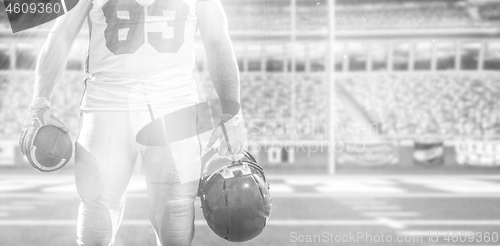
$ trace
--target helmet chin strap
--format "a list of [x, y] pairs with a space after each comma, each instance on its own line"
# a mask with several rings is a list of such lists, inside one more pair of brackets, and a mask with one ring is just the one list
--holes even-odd
[[[232, 153], [232, 147], [229, 141], [229, 139], [225, 125], [226, 122], [230, 121], [233, 117], [233, 115], [229, 114], [223, 114], [221, 117], [221, 121], [218, 125], [222, 128], [222, 132], [226, 141], [227, 146], [229, 153]], [[212, 148], [206, 153], [202, 156], [201, 161], [201, 175], [203, 178], [204, 174], [205, 168], [209, 161], [217, 152], [216, 150]], [[232, 165], [230, 166], [243, 165], [242, 160], [238, 161], [234, 160], [234, 156], [231, 157], [232, 161]], [[244, 151], [244, 156], [251, 161], [255, 163], [256, 163], [255, 159], [246, 151]]]
[[[224, 137], [226, 141], [227, 147], [230, 154], [232, 154], [232, 150], [227, 133], [227, 131], [224, 124], [230, 120], [231, 120], [232, 116], [233, 115], [227, 114], [225, 114], [221, 116], [221, 121], [219, 125], [221, 126]], [[234, 158], [233, 161], [234, 163]]]
[[[232, 148], [229, 142], [229, 137], [228, 139], [227, 131], [224, 124], [230, 120], [232, 116], [230, 114], [226, 114], [221, 116], [221, 121], [219, 124], [219, 126], [221, 126], [224, 137], [226, 141], [229, 152], [233, 151], [232, 150]], [[202, 163], [201, 169], [203, 173], [204, 168], [208, 163], [208, 162], [217, 152], [216, 150], [212, 148], [205, 154], [203, 156], [201, 160], [201, 165]], [[235, 162], [233, 158], [233, 163]]]

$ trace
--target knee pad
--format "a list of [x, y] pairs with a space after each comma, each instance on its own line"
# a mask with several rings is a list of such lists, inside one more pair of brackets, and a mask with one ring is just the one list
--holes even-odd
[[77, 225], [77, 241], [78, 245], [85, 246], [89, 245], [96, 246], [106, 246], [114, 244], [115, 235], [122, 218], [122, 214], [121, 209], [110, 209], [102, 204], [83, 202], [80, 204]]
[[194, 234], [194, 199], [184, 199], [182, 200], [178, 200], [156, 205], [156, 209], [150, 214], [152, 223], [157, 236], [158, 245], [165, 246], [189, 246], [193, 240]]

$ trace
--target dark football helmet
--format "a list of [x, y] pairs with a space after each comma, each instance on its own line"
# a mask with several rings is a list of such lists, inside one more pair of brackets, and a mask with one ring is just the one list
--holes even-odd
[[216, 158], [208, 163], [200, 181], [199, 191], [199, 195], [204, 216], [209, 226], [216, 234], [222, 238], [232, 242], [241, 242], [250, 240], [259, 235], [264, 228], [270, 215], [271, 209], [272, 201], [269, 191], [269, 185], [266, 180], [263, 169], [257, 163], [255, 159], [248, 151], [244, 152], [245, 157], [239, 161], [235, 161], [225, 158]]

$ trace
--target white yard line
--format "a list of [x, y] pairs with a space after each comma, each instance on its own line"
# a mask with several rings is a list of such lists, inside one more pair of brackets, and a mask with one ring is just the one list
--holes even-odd
[[328, 198], [328, 197], [335, 198], [396, 198], [500, 198], [500, 194], [488, 193], [442, 193], [438, 192], [420, 193], [360, 193], [352, 193], [348, 194], [344, 193], [295, 193], [288, 194], [280, 193], [273, 193], [271, 189], [271, 197], [298, 198], [319, 198], [323, 197]]
[[[267, 225], [272, 226], [302, 226], [306, 227], [313, 226], [360, 226], [387, 225], [387, 221], [381, 220], [274, 220], [270, 219]], [[396, 220], [392, 223], [398, 223], [405, 226], [415, 225], [426, 226], [447, 226], [451, 225], [460, 226], [495, 226], [500, 225], [500, 220]], [[76, 225], [76, 220], [0, 220], [0, 226], [40, 226], [51, 225], [72, 226]], [[150, 225], [150, 220], [124, 220], [121, 225]], [[206, 225], [205, 220], [196, 220], [194, 225]]]
[[500, 180], [500, 175], [469, 175], [465, 174], [451, 175], [424, 175], [426, 174], [418, 175], [354, 175], [350, 175], [347, 174], [343, 175], [336, 175], [332, 176], [322, 175], [266, 175], [266, 178], [270, 180], [275, 179], [291, 179], [295, 180], [300, 179], [326, 180], [339, 180], [343, 179], [350, 180], [363, 180], [386, 179], [407, 180], [410, 179], [423, 179], [421, 178], [430, 179], [457, 179], [455, 180], [464, 179], [491, 179]]
[[462, 244], [460, 241], [460, 244], [454, 243], [456, 244], [430, 244], [427, 246], [458, 246], [456, 245], [465, 246], [491, 246], [494, 244], [485, 245], [487, 244], [481, 244], [483, 245], [477, 244]]
[[387, 202], [385, 201], [377, 200], [373, 200], [373, 198], [370, 198], [356, 197], [354, 198], [342, 198], [339, 202], [344, 205], [349, 206], [382, 206], [387, 205]]
[[[370, 220], [361, 220], [357, 221], [345, 220], [270, 220], [266, 225], [273, 226], [339, 226], [368, 226], [379, 225], [380, 223], [376, 221]], [[34, 226], [57, 225], [67, 225], [69, 226], [76, 225], [76, 220], [0, 220], [0, 226]], [[125, 226], [130, 225], [150, 225], [150, 220], [124, 220], [121, 224]], [[195, 220], [195, 225], [206, 225], [206, 220]]]
[[21, 205], [15, 205], [11, 206], [0, 206], [0, 211], [7, 210], [31, 210], [35, 209], [35, 206]]
[[[342, 199], [346, 198], [351, 199], [385, 198], [437, 198], [435, 199], [444, 198], [500, 198], [500, 194], [486, 193], [437, 193], [439, 192], [431, 193], [401, 193], [396, 194], [384, 193], [353, 193], [353, 194], [337, 193], [273, 193], [271, 189], [271, 194], [273, 198], [337, 198]], [[32, 192], [20, 193], [0, 192], [0, 198], [25, 198], [48, 199], [56, 198], [67, 199], [78, 199], [78, 195], [75, 193], [36, 193]], [[144, 193], [128, 193], [127, 198], [146, 198], [148, 194]]]
[[361, 210], [365, 211], [370, 210], [384, 211], [391, 210], [401, 210], [401, 208], [400, 206], [388, 205], [362, 205], [360, 206], [352, 206], [351, 208], [354, 210]]
[[474, 235], [474, 231], [455, 231], [451, 230], [447, 231], [441, 230], [440, 231], [434, 230], [429, 230], [425, 231], [419, 230], [404, 230], [406, 231], [402, 231], [396, 232], [400, 235], [409, 236], [436, 236], [440, 237], [451, 236], [449, 237], [456, 235], [456, 236], [465, 235]]
[[406, 227], [404, 224], [392, 219], [385, 217], [379, 217], [375, 219], [375, 220], [388, 227], [394, 229], [405, 229]]
[[372, 217], [418, 217], [420, 214], [416, 212], [395, 211], [394, 211], [392, 212], [367, 212], [361, 213], [362, 215]]
[[[393, 179], [399, 180], [418, 179], [454, 179], [458, 180], [463, 179], [477, 179], [500, 180], [500, 175], [478, 175], [460, 174], [452, 175], [454, 174], [432, 175], [423, 174], [419, 175], [400, 175], [396, 174], [382, 175], [367, 175], [345, 174], [329, 176], [330, 175], [284, 175], [276, 174], [274, 175], [266, 175], [267, 180], [294, 180], [301, 179], [324, 180], [366, 180]], [[32, 180], [44, 180], [51, 179], [69, 181], [74, 181], [74, 176], [69, 174], [57, 175], [37, 175], [11, 174], [13, 175], [5, 174], [0, 174], [0, 181], [21, 179]], [[143, 175], [134, 175], [131, 179], [144, 180]]]
[[56, 202], [47, 200], [24, 200], [20, 201], [12, 201], [10, 204], [15, 206], [20, 205], [24, 206], [25, 205], [55, 205]]

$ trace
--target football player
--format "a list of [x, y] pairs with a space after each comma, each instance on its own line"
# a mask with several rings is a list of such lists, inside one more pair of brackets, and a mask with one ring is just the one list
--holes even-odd
[[[50, 100], [57, 82], [65, 68], [72, 45], [86, 19], [89, 27], [90, 39], [88, 52], [84, 95], [81, 102], [81, 126], [75, 149], [75, 170], [77, 191], [81, 200], [77, 223], [77, 244], [82, 245], [113, 245], [123, 214], [127, 185], [132, 174], [137, 156], [142, 155], [148, 191], [150, 220], [157, 236], [158, 245], [191, 245], [194, 233], [194, 202], [200, 176], [202, 148], [199, 136], [191, 137], [163, 146], [144, 146], [137, 143], [135, 137], [137, 132], [155, 118], [195, 104], [199, 102], [198, 83], [194, 77], [195, 65], [194, 41], [196, 32], [199, 27], [207, 55], [208, 65], [214, 86], [221, 101], [240, 101], [240, 90], [238, 69], [228, 30], [226, 15], [219, 0], [80, 0], [77, 6], [64, 16], [57, 20], [42, 49], [37, 63], [34, 94], [28, 117], [25, 122], [21, 136], [20, 147], [24, 153], [32, 148], [33, 132], [42, 125], [52, 124], [66, 131], [66, 127], [50, 112]], [[224, 122], [229, 143], [225, 139], [220, 126], [213, 131], [208, 147], [213, 147], [215, 140], [220, 139], [219, 155], [232, 156], [241, 154], [246, 142], [241, 114]], [[222, 112], [233, 115], [240, 110], [231, 104], [222, 103]], [[33, 124], [34, 116], [43, 117], [42, 124]]]

